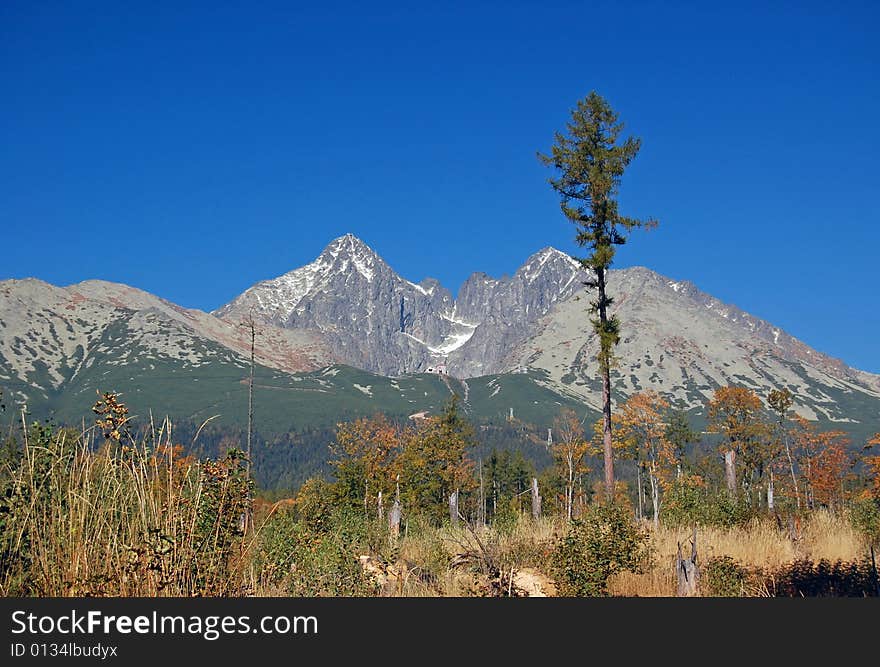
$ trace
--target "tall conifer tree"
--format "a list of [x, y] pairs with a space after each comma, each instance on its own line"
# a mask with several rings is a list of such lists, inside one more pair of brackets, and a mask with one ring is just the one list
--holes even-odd
[[598, 359], [602, 383], [604, 474], [607, 499], [612, 500], [614, 491], [613, 452], [612, 448], [610, 371], [613, 360], [613, 349], [620, 339], [620, 324], [618, 318], [609, 312], [613, 299], [607, 295], [607, 272], [613, 261], [616, 246], [624, 244], [630, 231], [635, 227], [656, 225], [656, 220], [640, 220], [620, 215], [616, 198], [623, 172], [640, 150], [641, 140], [631, 136], [619, 141], [624, 125], [605, 99], [594, 91], [578, 102], [564, 133], [557, 132], [549, 155], [538, 153], [539, 160], [556, 171], [556, 176], [548, 181], [561, 198], [561, 209], [566, 218], [577, 226], [575, 243], [589, 250], [589, 255], [578, 259], [591, 276], [586, 285], [597, 291], [597, 299], [591, 303], [592, 324], [600, 344]]

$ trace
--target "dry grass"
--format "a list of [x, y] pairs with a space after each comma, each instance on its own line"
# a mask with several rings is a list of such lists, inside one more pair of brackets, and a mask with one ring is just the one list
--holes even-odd
[[[729, 556], [748, 567], [757, 567], [767, 570], [773, 570], [801, 559], [855, 560], [864, 555], [857, 535], [846, 520], [824, 511], [818, 511], [809, 518], [803, 527], [800, 539], [793, 541], [770, 520], [754, 521], [745, 526], [727, 529], [715, 528], [701, 528], [697, 534], [699, 560], [704, 563], [711, 557]], [[612, 594], [620, 596], [674, 596], [676, 592], [674, 565], [679, 541], [687, 554], [690, 544], [691, 531], [662, 527], [651, 535], [654, 554], [652, 566], [642, 574], [622, 573], [613, 579], [610, 589]]]
[[175, 456], [168, 425], [149, 443], [140, 443], [113, 454], [92, 451], [87, 435], [60, 430], [48, 440], [25, 441], [20, 463], [4, 470], [7, 503], [0, 543], [0, 552], [10, 555], [0, 570], [0, 595], [69, 596], [175, 596], [235, 594], [246, 588], [247, 541], [237, 541], [234, 535], [241, 516], [236, 499], [242, 497], [234, 475], [229, 469]]
[[486, 581], [478, 560], [469, 561], [463, 566], [455, 566], [456, 560], [468, 554], [488, 557], [494, 566], [505, 573], [527, 567], [545, 570], [551, 546], [564, 530], [564, 524], [554, 518], [542, 518], [537, 521], [524, 517], [509, 530], [502, 532], [488, 526], [471, 531], [463, 525], [456, 527], [435, 527], [419, 526], [400, 542], [399, 556], [407, 568], [402, 586], [395, 593], [399, 595], [416, 597], [427, 596], [463, 597], [484, 594]]

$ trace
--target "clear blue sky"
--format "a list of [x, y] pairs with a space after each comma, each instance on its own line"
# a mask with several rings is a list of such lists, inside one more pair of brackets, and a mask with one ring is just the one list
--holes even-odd
[[576, 101], [594, 88], [610, 100], [631, 132], [643, 138], [643, 150], [624, 177], [621, 199], [623, 213], [660, 218], [658, 230], [636, 234], [618, 256], [617, 266], [645, 265], [770, 320], [809, 344], [865, 370], [880, 372], [878, 149], [880, 145], [880, 11], [877, 3], [735, 3], [720, 8], [711, 3], [442, 3], [422, 8], [380, 2], [300, 8], [293, 2], [4, 2], [0, 3], [0, 278], [33, 276], [61, 285], [95, 277], [134, 285], [186, 306], [213, 310], [254, 283], [307, 263], [334, 237], [350, 231], [364, 239], [409, 280], [433, 276], [455, 291], [470, 272], [512, 273], [530, 253], [548, 244], [574, 253], [573, 230], [562, 218], [535, 152], [548, 149]]

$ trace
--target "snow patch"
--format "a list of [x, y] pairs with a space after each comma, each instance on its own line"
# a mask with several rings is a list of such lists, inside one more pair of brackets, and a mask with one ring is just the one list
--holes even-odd
[[456, 324], [470, 328], [476, 328], [480, 324], [469, 323], [462, 320], [456, 319], [454, 315], [456, 311], [453, 311], [453, 315], [448, 315], [444, 313], [440, 313], [440, 317], [446, 320]]
[[424, 295], [428, 295], [429, 296], [433, 294], [434, 290], [434, 286], [432, 286], [430, 290], [426, 290], [419, 285], [408, 280], [404, 279], [406, 283]]
[[357, 389], [363, 393], [368, 396], [372, 396], [371, 385], [363, 386], [353, 382], [353, 387]]
[[452, 334], [443, 344], [438, 347], [434, 347], [428, 346], [428, 349], [438, 354], [446, 355], [462, 346], [473, 336], [474, 330], [459, 334]]

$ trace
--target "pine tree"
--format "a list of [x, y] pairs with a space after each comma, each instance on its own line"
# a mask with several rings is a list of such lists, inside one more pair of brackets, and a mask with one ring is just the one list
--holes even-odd
[[594, 91], [577, 103], [567, 127], [567, 135], [557, 131], [550, 155], [538, 154], [539, 159], [558, 173], [548, 181], [561, 198], [561, 209], [566, 218], [577, 227], [575, 240], [578, 245], [589, 249], [590, 255], [579, 260], [591, 276], [586, 285], [597, 290], [597, 299], [591, 303], [592, 325], [601, 345], [598, 359], [603, 388], [603, 448], [606, 495], [609, 501], [614, 497], [614, 482], [612, 439], [610, 371], [613, 359], [613, 349], [620, 341], [620, 324], [617, 317], [609, 313], [613, 300], [607, 293], [607, 272], [613, 261], [616, 246], [624, 244], [629, 231], [639, 226], [656, 226], [654, 219], [644, 221], [620, 215], [616, 198], [623, 172], [639, 151], [642, 140], [632, 136], [618, 142], [624, 125], [605, 99]]

